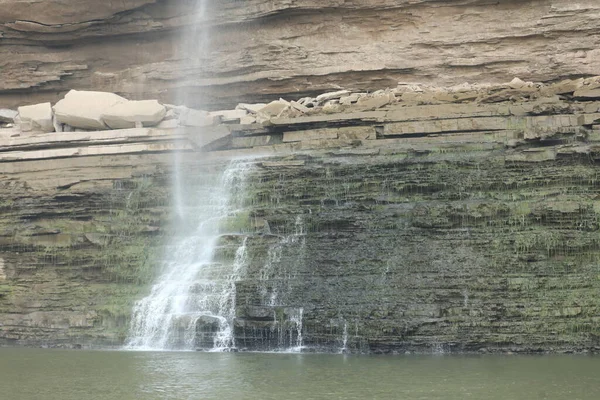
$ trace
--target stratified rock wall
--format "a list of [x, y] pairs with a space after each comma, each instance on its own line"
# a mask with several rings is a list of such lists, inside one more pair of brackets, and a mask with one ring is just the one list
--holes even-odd
[[586, 156], [564, 155], [555, 160], [511, 159], [510, 154], [491, 144], [469, 143], [468, 139], [460, 145], [426, 150], [406, 149], [392, 155], [339, 156], [335, 159], [310, 158], [301, 165], [269, 167], [261, 173], [263, 201], [253, 214], [268, 221], [272, 237], [250, 238], [251, 260], [248, 278], [238, 284], [238, 344], [247, 348], [276, 348], [278, 344], [276, 316], [287, 309], [303, 309], [303, 344], [332, 351], [341, 350], [346, 329], [348, 350], [365, 352], [444, 351], [536, 351], [592, 350], [599, 345], [597, 265], [600, 253], [597, 237], [597, 170]]
[[[140, 0], [123, 2], [3, 0], [0, 9], [0, 106], [11, 107], [48, 101], [54, 102], [70, 89], [114, 91], [130, 99], [158, 99], [168, 102], [184, 99], [191, 106], [218, 109], [244, 102], [319, 93], [334, 88], [369, 90], [395, 86], [400, 81], [447, 85], [469, 82], [506, 82], [517, 76], [526, 80], [544, 81], [600, 74], [600, 5], [594, 0], [541, 0], [519, 1], [457, 0], [442, 1], [416, 0], [325, 1], [293, 0], [276, 2], [263, 0], [233, 1], [206, 1], [204, 17], [198, 17], [193, 0]], [[206, 40], [194, 41], [207, 44], [199, 56], [193, 56], [181, 36], [188, 33], [195, 20]]]
[[[169, 212], [174, 164], [171, 151], [178, 149], [185, 193], [197, 193], [204, 175], [224, 168], [229, 159], [252, 157], [254, 165], [246, 178], [248, 204], [232, 218], [216, 252], [217, 262], [232, 261], [242, 240], [248, 251], [236, 285], [235, 344], [242, 349], [262, 350], [298, 345], [300, 335], [308, 348], [332, 351], [378, 352], [431, 351], [600, 351], [599, 187], [600, 97], [597, 78], [547, 86], [517, 82], [478, 92], [404, 92], [401, 102], [386, 92], [353, 104], [313, 108], [312, 113], [270, 117], [261, 124], [243, 125], [233, 122], [202, 130], [140, 128], [117, 131], [55, 133], [16, 137], [11, 129], [0, 140], [0, 343], [33, 345], [120, 344], [124, 338], [133, 302], [146, 294], [158, 270], [166, 242], [176, 231]], [[197, 345], [210, 342], [200, 325]], [[463, 96], [480, 100], [448, 104], [439, 99], [462, 101]], [[210, 129], [228, 132], [212, 137]]]

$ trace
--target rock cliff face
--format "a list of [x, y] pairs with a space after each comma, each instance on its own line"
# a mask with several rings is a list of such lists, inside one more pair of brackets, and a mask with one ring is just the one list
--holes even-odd
[[[158, 99], [168, 102], [185, 97], [189, 106], [207, 106], [216, 109], [234, 105], [240, 101], [261, 101], [281, 97], [301, 97], [340, 87], [358, 90], [372, 90], [395, 86], [400, 81], [447, 85], [469, 82], [507, 82], [515, 76], [528, 80], [543, 81], [600, 74], [600, 7], [595, 0], [541, 0], [519, 1], [459, 0], [400, 0], [340, 1], [289, 0], [276, 2], [263, 0], [205, 2], [204, 13], [200, 15], [195, 0], [139, 0], [123, 2], [3, 0], [0, 10], [0, 105], [11, 108], [18, 106], [49, 101], [54, 103], [70, 89], [114, 91], [130, 99]], [[210, 39], [200, 55], [194, 56], [188, 47], [173, 44], [193, 26], [201, 27], [197, 34]]]
[[[600, 4], [591, 0], [490, 1], [486, 0], [327, 0], [246, 1], [138, 0], [123, 2], [0, 0], [0, 104], [3, 127], [13, 120], [6, 108], [42, 103], [34, 109], [22, 107], [18, 118], [34, 132], [55, 130], [57, 121], [50, 107], [70, 89], [111, 91], [130, 99], [155, 99], [215, 110], [229, 108], [240, 102], [265, 102], [282, 97], [301, 99], [208, 114], [186, 109], [160, 127], [148, 128], [138, 119], [113, 125], [136, 128], [95, 132], [28, 133], [0, 128], [0, 344], [49, 345], [122, 345], [134, 302], [145, 295], [158, 272], [167, 239], [179, 233], [178, 221], [170, 213], [173, 169], [185, 170], [185, 190], [197, 190], [198, 176], [224, 170], [232, 158], [250, 157], [255, 161], [248, 173], [248, 202], [230, 226], [236, 235], [222, 236], [218, 252], [219, 262], [230, 262], [242, 237], [248, 249], [243, 274], [236, 284], [235, 342], [244, 349], [271, 349], [300, 343], [318, 349], [375, 352], [420, 351], [600, 351], [599, 195], [600, 79], [578, 79], [600, 74]], [[201, 348], [213, 327], [197, 324], [197, 344]], [[552, 83], [543, 85], [514, 80], [508, 85], [485, 86], [515, 78]], [[155, 104], [160, 110], [151, 125], [176, 108]], [[226, 123], [200, 129], [208, 119]], [[313, 97], [322, 92], [340, 89], [345, 92]]]
[[[338, 350], [384, 352], [407, 351], [596, 351], [600, 349], [599, 208], [598, 151], [600, 116], [598, 79], [548, 86], [532, 85], [504, 86], [477, 94], [479, 101], [465, 100], [457, 93], [407, 91], [406, 100], [367, 109], [355, 104], [306, 116], [273, 117], [261, 124], [220, 126], [231, 134], [207, 145], [197, 131], [147, 129], [43, 134], [20, 138], [2, 137], [0, 148], [0, 342], [34, 345], [121, 344], [134, 301], [144, 296], [158, 269], [165, 238], [177, 231], [169, 214], [173, 148], [181, 149], [181, 169], [188, 172], [184, 187], [193, 192], [199, 175], [223, 169], [232, 157], [256, 157], [247, 179], [248, 203], [230, 227], [240, 235], [222, 237], [220, 259], [231, 259], [240, 237], [247, 237], [248, 258], [244, 274], [236, 284], [236, 342], [240, 348], [263, 349], [296, 343], [300, 332], [305, 346]], [[199, 341], [206, 332], [198, 325]]]

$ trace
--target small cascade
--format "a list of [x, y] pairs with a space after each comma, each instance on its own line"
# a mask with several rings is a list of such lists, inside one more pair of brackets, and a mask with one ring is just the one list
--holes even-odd
[[348, 352], [348, 326], [346, 321], [344, 321], [343, 333], [342, 338], [342, 347], [339, 349], [341, 350], [338, 352], [343, 354]]
[[[245, 202], [245, 179], [252, 164], [245, 162], [232, 162], [218, 179], [209, 180], [201, 186], [194, 199], [187, 199], [184, 221], [197, 227], [177, 240], [166, 255], [165, 270], [151, 290], [150, 294], [135, 305], [126, 348], [131, 349], [165, 350], [174, 349], [192, 350], [198, 347], [215, 351], [225, 351], [234, 347], [233, 322], [235, 315], [235, 284], [244, 273], [247, 262], [246, 239], [239, 234], [227, 235], [223, 231], [235, 221]], [[227, 236], [241, 242], [237, 248], [233, 262], [218, 261], [215, 256], [220, 240]]]
[[[301, 352], [303, 347], [303, 339], [302, 335], [303, 323], [303, 315], [304, 311], [302, 307], [295, 310], [296, 312], [292, 313], [289, 318], [290, 323], [292, 326], [289, 331], [290, 331], [290, 335], [289, 342], [291, 346], [289, 351], [294, 352]], [[295, 327], [295, 333], [293, 328], [293, 327]], [[295, 340], [293, 339], [295, 335]]]
[[251, 320], [255, 319], [262, 324], [266, 315], [273, 315], [272, 322], [267, 326], [260, 328], [250, 328], [243, 333], [246, 340], [246, 345], [266, 351], [285, 352], [301, 352], [303, 348], [303, 328], [304, 308], [289, 305], [292, 294], [292, 283], [296, 280], [299, 264], [304, 262], [306, 255], [306, 233], [304, 215], [297, 215], [291, 223], [278, 231], [285, 231], [284, 235], [278, 237], [268, 246], [264, 263], [257, 273], [258, 280], [256, 288], [260, 304], [252, 307], [252, 311], [246, 316]]
[[233, 333], [233, 329], [232, 322], [235, 316], [235, 309], [236, 291], [235, 282], [239, 280], [243, 273], [244, 269], [247, 264], [247, 237], [245, 237], [241, 246], [236, 251], [235, 258], [232, 271], [227, 278], [219, 299], [219, 309], [218, 313], [226, 323], [221, 327], [214, 340], [214, 344], [213, 348], [218, 349], [226, 349], [235, 347], [235, 339]]
[[277, 288], [269, 288], [266, 284], [269, 279], [273, 276], [276, 263], [280, 262], [282, 249], [284, 243], [286, 239], [284, 238], [283, 240], [268, 248], [265, 264], [260, 271], [259, 276], [260, 282], [259, 291], [263, 300], [263, 304], [276, 307], [279, 295]]
[[[282, 258], [283, 252], [290, 253], [295, 253], [295, 262], [301, 262], [305, 255], [306, 249], [306, 235], [305, 224], [303, 215], [297, 215], [294, 222], [293, 233], [284, 236], [269, 247], [265, 263], [259, 272], [260, 286], [258, 288], [262, 298], [262, 304], [273, 307], [284, 304], [290, 278], [294, 277], [297, 269], [294, 265], [280, 265]], [[273, 281], [274, 277], [278, 278], [274, 284]]]
[[431, 353], [437, 355], [442, 355], [446, 354], [446, 350], [444, 344], [441, 343], [437, 341], [431, 345]]
[[271, 327], [261, 334], [261, 339], [266, 339], [266, 346], [261, 350], [288, 353], [297, 353], [302, 351], [304, 347], [303, 342], [303, 326], [304, 308], [284, 307], [272, 307], [273, 318]]

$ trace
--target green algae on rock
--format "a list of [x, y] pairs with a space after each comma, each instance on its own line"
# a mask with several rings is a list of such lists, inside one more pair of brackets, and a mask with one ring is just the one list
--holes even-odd
[[[241, 237], [247, 238], [247, 272], [236, 284], [235, 339], [241, 349], [275, 349], [285, 332], [294, 343], [299, 335], [289, 321], [301, 313], [303, 345], [314, 349], [374, 352], [431, 351], [598, 351], [600, 347], [599, 190], [598, 146], [599, 104], [593, 99], [574, 98], [564, 84], [523, 89], [499, 89], [474, 103], [448, 103], [421, 93], [417, 104], [401, 100], [367, 112], [353, 104], [336, 113], [272, 117], [260, 125], [223, 124], [229, 135], [205, 146], [192, 146], [197, 137], [175, 130], [156, 139], [162, 146], [132, 148], [125, 144], [108, 149], [90, 133], [86, 145], [97, 146], [94, 155], [76, 152], [68, 157], [57, 151], [85, 145], [78, 141], [38, 142], [27, 147], [0, 146], [0, 210], [0, 340], [2, 344], [47, 345], [120, 345], [124, 339], [133, 303], [144, 296], [156, 275], [167, 238], [181, 233], [170, 214], [173, 164], [171, 141], [186, 151], [179, 155], [180, 167], [190, 171], [184, 187], [190, 194], [203, 182], [192, 178], [224, 169], [229, 159], [248, 157], [257, 165], [248, 174], [245, 205], [228, 219], [222, 236], [216, 258], [232, 261]], [[509, 90], [511, 100], [505, 101], [500, 93]]]

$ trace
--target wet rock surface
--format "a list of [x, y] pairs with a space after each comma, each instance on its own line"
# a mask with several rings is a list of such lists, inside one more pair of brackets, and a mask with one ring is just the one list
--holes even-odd
[[[243, 125], [229, 121], [207, 128], [168, 129], [144, 128], [96, 132], [76, 132], [15, 136], [14, 130], [0, 130], [0, 322], [0, 340], [2, 344], [51, 345], [121, 345], [134, 301], [146, 294], [159, 266], [166, 238], [179, 234], [169, 212], [174, 149], [180, 149], [182, 168], [200, 175], [188, 174], [183, 186], [192, 194], [199, 186], [198, 176], [223, 168], [232, 157], [263, 157], [257, 160], [247, 179], [249, 203], [230, 225], [237, 235], [225, 236], [221, 260], [234, 258], [235, 243], [247, 236], [248, 259], [243, 277], [236, 284], [235, 336], [237, 348], [266, 350], [297, 345], [300, 339], [308, 349], [361, 352], [500, 351], [522, 352], [597, 351], [600, 345], [598, 318], [598, 181], [599, 104], [594, 98], [574, 97], [576, 91], [594, 84], [594, 79], [544, 85], [519, 82], [483, 89], [470, 86], [440, 90], [430, 87], [405, 87], [380, 94], [396, 99], [374, 110], [361, 109], [358, 100], [340, 104], [340, 112], [328, 113], [318, 101], [308, 115], [292, 107], [262, 123]], [[198, 325], [200, 345], [210, 340], [211, 322]]]

